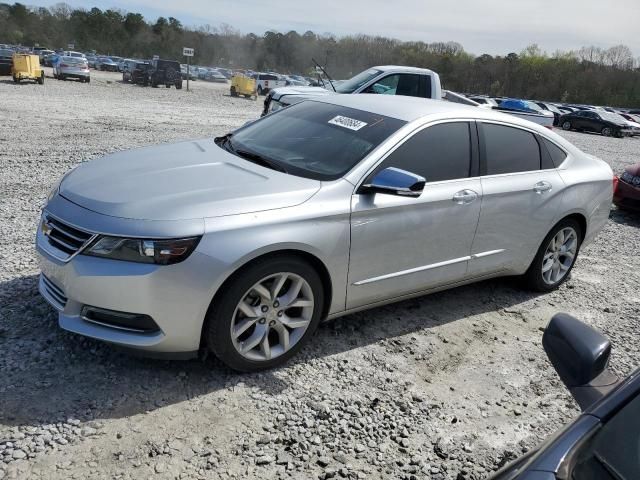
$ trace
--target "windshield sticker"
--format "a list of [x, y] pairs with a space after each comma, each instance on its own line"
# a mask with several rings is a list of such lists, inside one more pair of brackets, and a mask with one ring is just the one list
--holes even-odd
[[355, 131], [357, 131], [367, 125], [367, 123], [351, 118], [343, 116], [337, 116], [328, 121], [329, 125], [330, 124], [346, 128]]

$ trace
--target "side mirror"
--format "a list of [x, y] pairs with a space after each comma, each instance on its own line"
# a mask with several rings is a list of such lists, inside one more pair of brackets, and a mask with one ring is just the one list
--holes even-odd
[[607, 369], [611, 350], [611, 345], [608, 339], [597, 331], [568, 314], [558, 313], [552, 318], [543, 335], [542, 342], [544, 350], [557, 373], [583, 411], [587, 409], [608, 393], [619, 383], [619, 379]]
[[407, 171], [392, 167], [388, 167], [376, 173], [370, 181], [361, 187], [360, 193], [378, 193], [417, 198], [422, 194], [426, 182], [425, 178]]

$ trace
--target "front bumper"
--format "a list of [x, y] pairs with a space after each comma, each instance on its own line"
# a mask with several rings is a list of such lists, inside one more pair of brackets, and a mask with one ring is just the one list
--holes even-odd
[[[57, 310], [60, 328], [106, 342], [155, 354], [195, 354], [199, 349], [203, 323], [220, 276], [219, 268], [210, 257], [195, 250], [184, 262], [168, 266], [120, 261], [77, 254], [65, 262], [52, 254], [48, 240], [39, 227], [36, 238], [36, 247], [42, 274], [39, 281], [39, 292]], [[133, 332], [88, 321], [82, 317], [83, 306], [150, 316], [160, 329], [152, 332]]]

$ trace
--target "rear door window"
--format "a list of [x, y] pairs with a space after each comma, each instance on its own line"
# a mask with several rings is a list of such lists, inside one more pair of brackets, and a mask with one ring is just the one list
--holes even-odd
[[484, 159], [485, 175], [493, 175], [541, 170], [541, 154], [539, 144], [532, 133], [518, 128], [488, 123], [481, 123], [481, 142], [484, 146]]

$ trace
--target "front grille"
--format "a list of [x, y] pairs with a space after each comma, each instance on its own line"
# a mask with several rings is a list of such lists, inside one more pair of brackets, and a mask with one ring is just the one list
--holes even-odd
[[49, 278], [42, 274], [41, 277], [41, 283], [42, 289], [46, 299], [57, 309], [61, 311], [65, 308], [67, 302], [67, 298], [64, 293], [62, 289], [54, 284]]
[[92, 234], [78, 229], [69, 225], [50, 215], [45, 213], [43, 217], [41, 228], [43, 233], [46, 237], [49, 244], [67, 255], [67, 259], [74, 255], [88, 243], [93, 238]]

